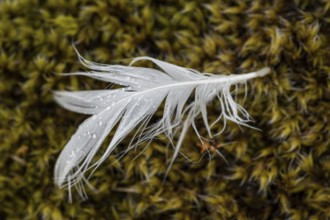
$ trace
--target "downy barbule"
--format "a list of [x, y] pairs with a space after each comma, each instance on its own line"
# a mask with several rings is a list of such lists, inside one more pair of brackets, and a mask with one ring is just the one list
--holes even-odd
[[[84, 121], [68, 142], [57, 160], [54, 173], [55, 183], [61, 187], [67, 185], [69, 189], [76, 184], [80, 185], [82, 181], [86, 181], [85, 172], [90, 169], [95, 170], [130, 132], [134, 131], [133, 140], [128, 141], [128, 149], [132, 149], [142, 142], [151, 140], [163, 132], [169, 139], [172, 144], [173, 137], [177, 142], [173, 145], [175, 149], [169, 168], [180, 151], [185, 136], [189, 127], [193, 128], [197, 135], [201, 139], [194, 119], [200, 115], [208, 133], [212, 138], [211, 127], [220, 120], [224, 120], [224, 128], [227, 120], [246, 126], [250, 119], [248, 112], [241, 106], [235, 102], [230, 88], [239, 84], [245, 84], [247, 80], [264, 76], [271, 71], [268, 67], [260, 69], [259, 71], [236, 75], [215, 75], [181, 67], [149, 57], [138, 57], [133, 59], [129, 66], [101, 64], [89, 61], [78, 54], [82, 64], [91, 70], [87, 72], [70, 73], [65, 75], [81, 75], [120, 85], [123, 88], [115, 89], [80, 91], [57, 91], [54, 95], [57, 102], [66, 109], [91, 116]], [[218, 118], [210, 126], [207, 116], [207, 104], [213, 100], [218, 100], [221, 110]], [[91, 162], [104, 140], [114, 128], [115, 133], [102, 156], [96, 162]], [[163, 102], [165, 104], [161, 119], [153, 124], [148, 122]], [[143, 60], [152, 61], [160, 70], [150, 68], [131, 66], [137, 62]]]

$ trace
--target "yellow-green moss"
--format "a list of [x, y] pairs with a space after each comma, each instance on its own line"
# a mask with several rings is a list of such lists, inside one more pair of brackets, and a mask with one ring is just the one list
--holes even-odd
[[[329, 81], [330, 63], [330, 2], [325, 0], [316, 1], [306, 0], [247, 0], [208, 0], [198, 1], [171, 0], [165, 1], [138, 0], [78, 1], [4, 0], [0, 4], [0, 219], [270, 219], [330, 219], [330, 114], [330, 85]], [[102, 88], [108, 86], [85, 78], [63, 77], [58, 73], [75, 71], [82, 68], [72, 47], [73, 41], [85, 57], [98, 62], [113, 63], [140, 55], [148, 55], [184, 66], [215, 73], [242, 73], [269, 65], [272, 69], [272, 75], [251, 82], [244, 106], [255, 119], [255, 126], [263, 131], [241, 128], [230, 123], [224, 133], [214, 140], [227, 162], [212, 151], [212, 160], [205, 156], [199, 163], [192, 163], [181, 157], [177, 159], [166, 181], [162, 183], [172, 150], [166, 148], [166, 139], [156, 140], [138, 157], [144, 147], [131, 152], [118, 160], [119, 156], [114, 154], [94, 174], [90, 181], [95, 190], [88, 189], [89, 200], [81, 201], [75, 191], [72, 205], [68, 203], [66, 191], [55, 187], [52, 179], [55, 160], [68, 139], [83, 120], [84, 116], [66, 111], [53, 102], [52, 90]], [[196, 162], [201, 158], [201, 149], [192, 131], [184, 144], [183, 152]], [[221, 109], [213, 104], [210, 108], [210, 118], [215, 118]], [[118, 153], [129, 143], [129, 138], [119, 146]], [[242, 102], [242, 90], [237, 99]], [[216, 129], [221, 129], [221, 124]]]

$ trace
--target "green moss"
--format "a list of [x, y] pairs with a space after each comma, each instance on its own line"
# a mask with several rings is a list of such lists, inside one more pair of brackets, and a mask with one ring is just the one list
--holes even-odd
[[[329, 81], [330, 63], [330, 3], [326, 1], [297, 0], [293, 1], [275, 0], [271, 1], [209, 0], [188, 2], [183, 0], [170, 1], [127, 0], [104, 1], [54, 1], [22, 0], [18, 1], [1, 1], [0, 9], [0, 219], [70, 219], [268, 219], [330, 219], [330, 125], [330, 85]], [[147, 55], [180, 65], [215, 73], [241, 73], [267, 66], [272, 68], [272, 75], [251, 82], [244, 106], [256, 120], [254, 126], [263, 131], [246, 128], [241, 129], [236, 125], [230, 123], [224, 132], [209, 145], [212, 160], [205, 156], [199, 163], [191, 163], [181, 156], [177, 159], [166, 181], [162, 183], [172, 150], [166, 148], [166, 139], [156, 140], [143, 152], [143, 146], [136, 151], [131, 151], [121, 158], [115, 154], [95, 172], [89, 183], [96, 189], [87, 188], [89, 198], [85, 201], [80, 200], [76, 189], [73, 193], [73, 203], [69, 205], [66, 190], [59, 189], [53, 185], [53, 169], [57, 156], [78, 125], [84, 120], [84, 116], [66, 111], [53, 102], [52, 90], [104, 88], [108, 86], [86, 78], [62, 77], [59, 73], [76, 71], [82, 68], [72, 47], [73, 41], [85, 57], [98, 62], [112, 63], [140, 55]], [[202, 150], [192, 131], [184, 144], [183, 151], [192, 160], [199, 161]], [[209, 110], [210, 118], [214, 120], [220, 111], [219, 106], [211, 105]], [[227, 163], [214, 151], [215, 146], [225, 156]], [[128, 138], [119, 146], [118, 153], [130, 142]], [[243, 90], [239, 90], [238, 101], [242, 103]], [[207, 136], [200, 122], [200, 131]], [[214, 129], [221, 130], [221, 123]]]

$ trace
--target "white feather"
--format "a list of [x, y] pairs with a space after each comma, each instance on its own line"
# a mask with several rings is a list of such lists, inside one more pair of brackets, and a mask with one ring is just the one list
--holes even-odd
[[[170, 165], [171, 166], [179, 151], [188, 128], [193, 126], [198, 136], [200, 137], [195, 125], [195, 117], [201, 115], [208, 133], [212, 135], [208, 120], [206, 107], [209, 102], [217, 97], [222, 110], [218, 119], [229, 120], [245, 126], [250, 119], [248, 112], [235, 102], [231, 94], [230, 87], [239, 84], [256, 77], [262, 77], [270, 72], [270, 68], [264, 68], [258, 71], [240, 75], [231, 75], [225, 76], [208, 74], [204, 74], [194, 70], [181, 67], [149, 57], [139, 57], [134, 59], [129, 66], [100, 64], [89, 61], [79, 55], [80, 62], [91, 70], [90, 72], [77, 72], [69, 75], [81, 75], [121, 85], [123, 89], [83, 91], [72, 92], [64, 91], [55, 92], [55, 99], [60, 105], [69, 110], [80, 113], [92, 115], [80, 125], [77, 131], [71, 138], [58, 158], [55, 168], [55, 183], [59, 186], [68, 185], [69, 188], [84, 179], [84, 172], [91, 167], [97, 168], [132, 130], [137, 129], [138, 133], [134, 143], [138, 144], [146, 140], [150, 140], [163, 132], [172, 140], [175, 133], [174, 128], [182, 128], [176, 144], [174, 156]], [[115, 133], [106, 150], [98, 161], [92, 164], [92, 160], [106, 137], [115, 127], [117, 126]], [[162, 118], [155, 124], [146, 127], [150, 119], [165, 100], [165, 105]], [[131, 65], [140, 60], [148, 60], [156, 64], [162, 71], [150, 68], [135, 67]], [[195, 94], [193, 101], [187, 104], [189, 96]], [[185, 115], [185, 121], [181, 122]]]

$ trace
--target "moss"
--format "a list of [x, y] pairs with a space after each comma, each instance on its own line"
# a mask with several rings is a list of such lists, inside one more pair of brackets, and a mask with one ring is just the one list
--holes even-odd
[[[330, 63], [330, 3], [326, 1], [297, 0], [247, 1], [234, 0], [174, 1], [123, 0], [105, 1], [55, 1], [22, 0], [18, 1], [1, 1], [0, 7], [0, 219], [134, 219], [325, 219], [330, 218], [330, 143], [329, 139], [330, 85], [329, 81]], [[155, 140], [148, 148], [130, 152], [119, 159], [119, 155], [112, 155], [92, 177], [89, 182], [94, 188], [87, 188], [89, 199], [82, 202], [75, 189], [72, 205], [68, 203], [67, 191], [56, 188], [52, 179], [55, 160], [68, 139], [85, 117], [69, 112], [56, 105], [52, 98], [52, 90], [101, 88], [108, 86], [85, 78], [63, 77], [58, 73], [76, 71], [81, 68], [72, 46], [73, 41], [84, 56], [95, 61], [110, 63], [140, 55], [148, 55], [184, 66], [215, 73], [241, 73], [267, 66], [272, 68], [271, 76], [253, 81], [249, 86], [249, 92], [244, 105], [255, 119], [255, 126], [263, 131], [241, 128], [230, 123], [224, 133], [208, 143], [212, 160], [204, 156], [198, 163], [191, 163], [181, 156], [177, 159], [166, 181], [162, 183], [172, 150], [166, 148], [166, 139]], [[191, 160], [198, 161], [204, 150], [191, 131], [190, 137], [185, 142], [183, 151]], [[213, 104], [210, 108], [210, 118], [215, 118], [221, 109]], [[238, 99], [242, 104], [244, 90], [239, 90]], [[121, 144], [118, 154], [129, 142], [129, 138]], [[226, 157], [226, 161], [219, 156], [216, 150]], [[221, 122], [215, 129], [221, 130]]]

